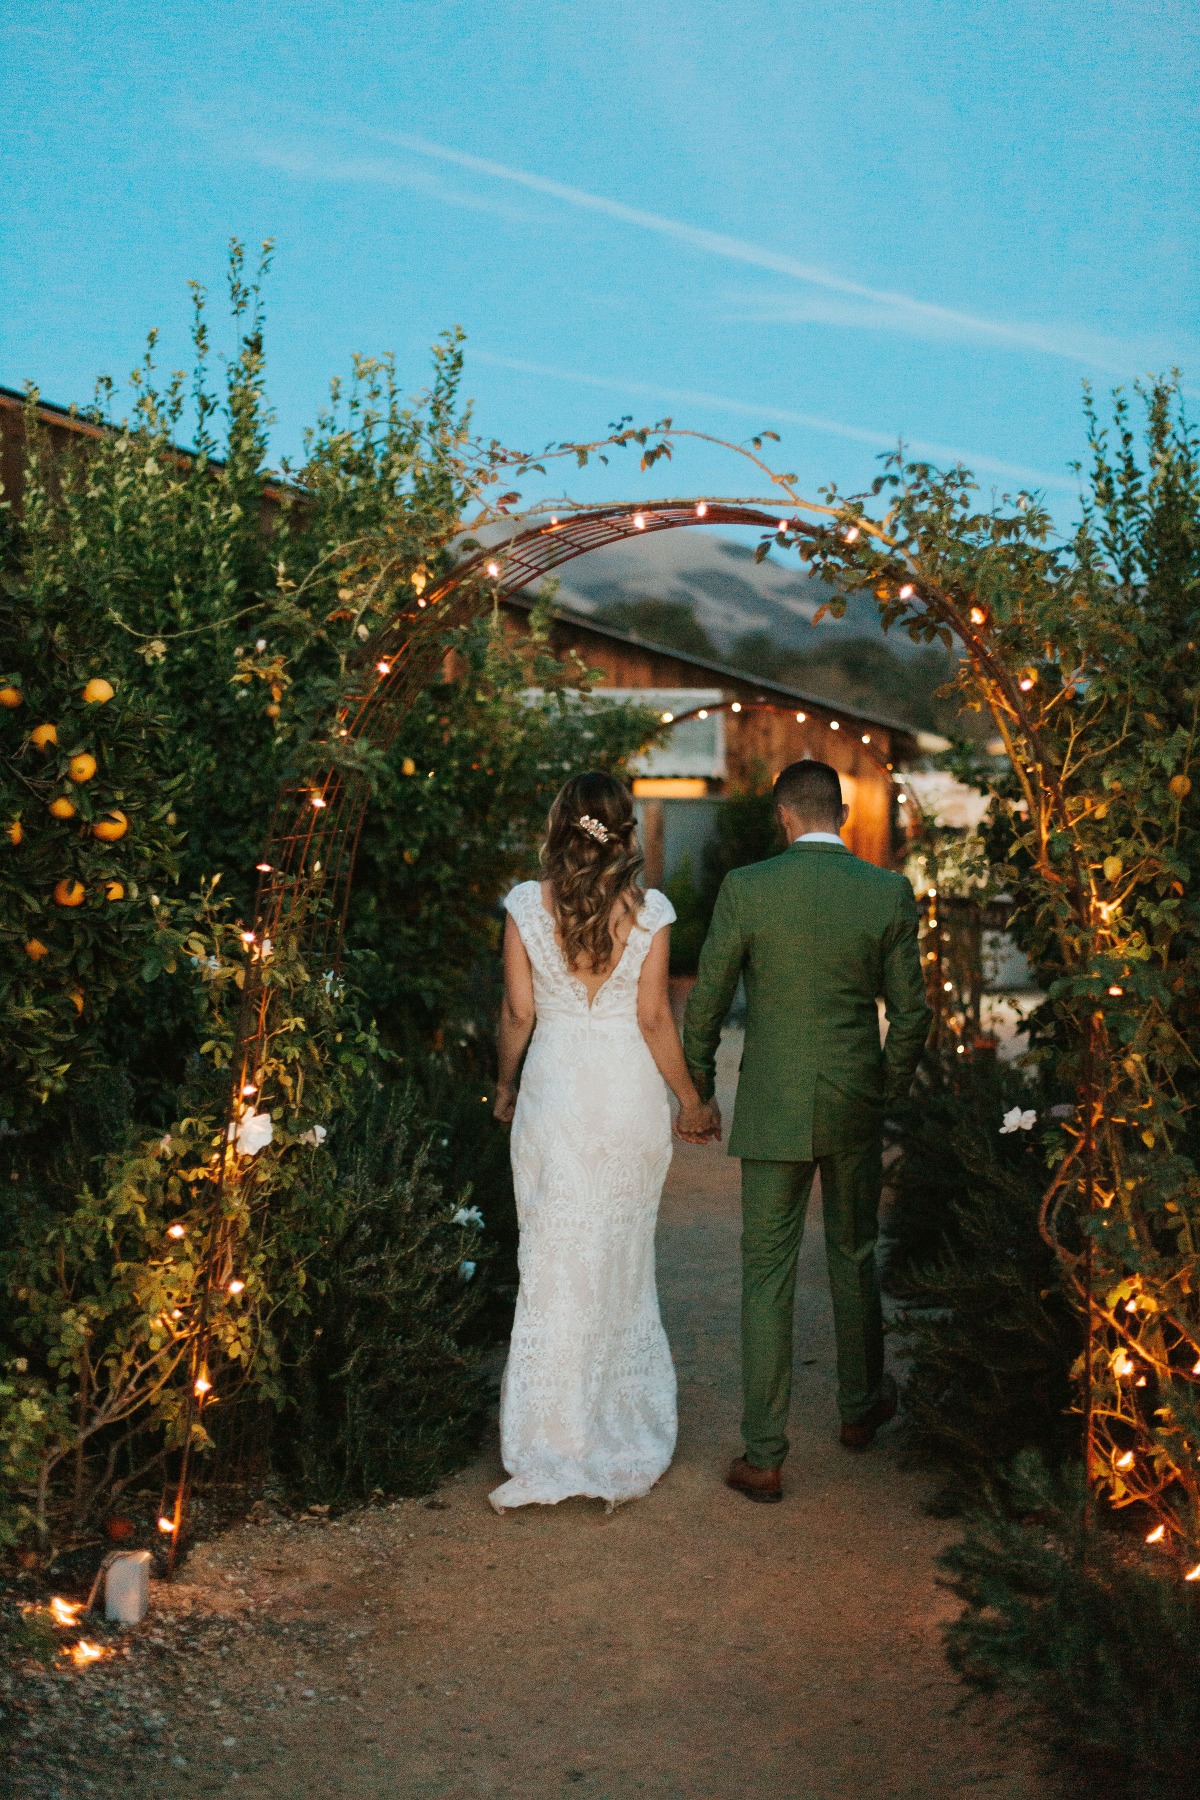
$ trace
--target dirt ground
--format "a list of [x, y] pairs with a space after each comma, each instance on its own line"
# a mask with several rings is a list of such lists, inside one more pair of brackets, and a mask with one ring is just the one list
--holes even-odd
[[[249, 1524], [197, 1550], [175, 1589], [158, 1591], [145, 1645], [175, 1643], [152, 1690], [119, 1704], [147, 1711], [146, 1721], [63, 1790], [153, 1800], [233, 1792], [268, 1800], [468, 1800], [539, 1800], [576, 1793], [597, 1800], [737, 1800], [758, 1792], [782, 1800], [916, 1800], [980, 1794], [999, 1800], [1037, 1800], [1046, 1793], [1021, 1738], [963, 1699], [940, 1654], [939, 1628], [954, 1604], [936, 1585], [933, 1559], [948, 1529], [922, 1512], [920, 1481], [896, 1468], [883, 1433], [874, 1451], [857, 1457], [837, 1444], [830, 1315], [816, 1207], [804, 1250], [791, 1456], [783, 1505], [756, 1507], [722, 1487], [722, 1469], [737, 1447], [737, 1166], [716, 1149], [677, 1148], [659, 1234], [664, 1313], [680, 1376], [681, 1430], [677, 1462], [651, 1496], [608, 1517], [598, 1502], [494, 1515], [485, 1494], [502, 1476], [494, 1443], [433, 1502], [414, 1501], [322, 1521]], [[191, 1631], [196, 1651], [180, 1659], [178, 1645]]]

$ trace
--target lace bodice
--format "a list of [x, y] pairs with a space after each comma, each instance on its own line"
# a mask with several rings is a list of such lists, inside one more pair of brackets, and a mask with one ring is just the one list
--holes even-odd
[[643, 962], [655, 933], [677, 917], [670, 901], [659, 890], [648, 890], [618, 962], [590, 1003], [584, 983], [571, 972], [556, 937], [555, 921], [545, 907], [539, 881], [527, 881], [514, 888], [503, 903], [515, 922], [532, 965], [535, 1001], [539, 1018], [558, 1012], [592, 1017], [636, 1019], [637, 988]]

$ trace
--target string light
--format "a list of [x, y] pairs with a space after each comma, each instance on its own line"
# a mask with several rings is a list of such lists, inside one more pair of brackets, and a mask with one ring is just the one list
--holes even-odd
[[63, 1626], [71, 1626], [77, 1623], [85, 1609], [84, 1602], [72, 1602], [56, 1596], [49, 1600], [49, 1609], [56, 1623]]
[[499, 576], [500, 572], [500, 565], [493, 561], [488, 563], [486, 572], [490, 577], [495, 578]]
[[698, 718], [701, 720], [706, 720], [709, 715], [707, 709], [700, 709], [698, 713]]
[[912, 598], [915, 590], [911, 584], [906, 584], [899, 589], [898, 597], [902, 600], [907, 600]]
[[831, 720], [829, 723], [829, 730], [836, 731], [840, 730], [840, 722], [836, 720]]
[[634, 513], [632, 522], [636, 530], [645, 530], [646, 522], [645, 516], [641, 513]]
[[1109, 985], [1107, 992], [1112, 997], [1122, 997], [1124, 992], [1123, 988], [1119, 985]]
[[1134, 1365], [1131, 1359], [1122, 1352], [1113, 1362], [1113, 1373], [1119, 1377], [1127, 1376], [1133, 1372]]
[[807, 720], [807, 714], [803, 711], [798, 711], [796, 714], [796, 721], [799, 723], [805, 723]]
[[704, 518], [707, 514], [708, 508], [706, 502], [701, 502], [695, 508], [697, 518]]
[[1184, 1580], [1188, 1582], [1192, 1582], [1200, 1579], [1200, 1563], [1199, 1563], [1184, 1575]]
[[970, 618], [972, 623], [978, 626], [984, 624], [986, 620], [986, 614], [984, 610], [977, 606], [973, 606], [970, 610]]
[[1145, 1541], [1147, 1545], [1152, 1545], [1163, 1541], [1165, 1534], [1165, 1525], [1160, 1523], [1146, 1536]]
[[1128, 1451], [1116, 1460], [1115, 1467], [1120, 1470], [1127, 1470], [1133, 1466], [1135, 1459], [1133, 1451]]
[[318, 794], [311, 795], [311, 805], [316, 809], [323, 809], [326, 805], [326, 801], [324, 797]]
[[674, 714], [669, 711], [664, 711], [661, 716], [661, 722], [665, 724], [669, 724], [674, 722]]
[[256, 940], [254, 931], [250, 930], [244, 930], [240, 933], [241, 941], [248, 946], [254, 944]]
[[377, 669], [380, 675], [387, 676], [391, 674], [391, 664], [382, 660], [377, 663]]
[[871, 741], [870, 734], [863, 734], [861, 740], [864, 745], [869, 745]]
[[558, 517], [555, 515], [551, 515], [550, 524], [553, 527], [557, 527], [559, 523]]
[[269, 862], [263, 861], [256, 865], [258, 872], [265, 873], [273, 872], [273, 867]]
[[252, 1082], [247, 1082], [242, 1085], [241, 1090], [241, 1095], [245, 1098], [252, 1097], [257, 1091], [257, 1084]]
[[844, 532], [844, 541], [848, 544], [853, 543], [859, 537], [859, 530], [856, 526]]
[[182, 1224], [175, 1222], [167, 1228], [167, 1235], [172, 1238], [178, 1240], [183, 1238], [186, 1234], [186, 1229]]
[[742, 704], [736, 701], [731, 704], [731, 711], [735, 713], [740, 713], [742, 709]]
[[949, 979], [943, 982], [943, 991], [950, 992], [953, 990], [953, 984]]
[[196, 1380], [194, 1384], [194, 1392], [198, 1398], [202, 1399], [204, 1395], [212, 1389], [212, 1383], [206, 1376], [200, 1375]]
[[244, 1291], [245, 1287], [245, 1282], [238, 1278], [229, 1281], [227, 1290], [230, 1294], [237, 1295]]
[[73, 1661], [79, 1666], [86, 1666], [112, 1653], [101, 1646], [86, 1640], [80, 1640], [68, 1651]]
[[175, 1530], [175, 1525], [173, 1519], [165, 1515], [160, 1515], [157, 1521], [158, 1530], [165, 1535], [172, 1535]]

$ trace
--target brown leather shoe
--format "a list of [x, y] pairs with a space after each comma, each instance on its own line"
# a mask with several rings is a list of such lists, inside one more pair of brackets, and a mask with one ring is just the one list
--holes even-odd
[[750, 1464], [740, 1456], [732, 1463], [726, 1478], [726, 1485], [741, 1493], [750, 1500], [760, 1503], [779, 1503], [783, 1498], [781, 1472], [780, 1468], [760, 1469]]
[[883, 1376], [881, 1396], [873, 1408], [860, 1420], [842, 1424], [840, 1438], [843, 1446], [855, 1450], [864, 1450], [871, 1445], [878, 1430], [895, 1416], [898, 1409], [899, 1397], [897, 1385], [890, 1373]]

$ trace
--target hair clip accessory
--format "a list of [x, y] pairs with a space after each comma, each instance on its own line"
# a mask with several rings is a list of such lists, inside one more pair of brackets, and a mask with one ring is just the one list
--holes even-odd
[[600, 844], [606, 844], [610, 839], [610, 832], [601, 822], [585, 813], [577, 821], [578, 826]]

